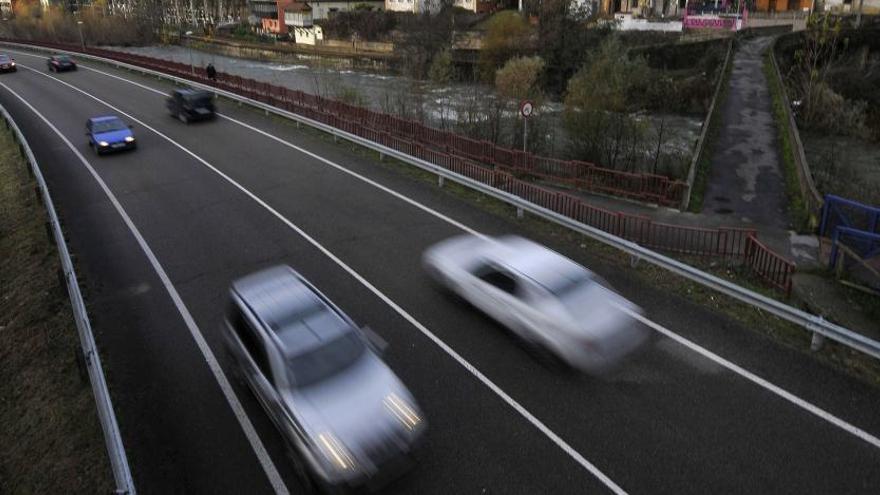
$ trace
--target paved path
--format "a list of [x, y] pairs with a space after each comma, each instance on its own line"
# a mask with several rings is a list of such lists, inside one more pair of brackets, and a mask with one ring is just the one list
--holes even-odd
[[777, 151], [777, 133], [772, 112], [772, 102], [766, 78], [762, 69], [763, 55], [773, 38], [763, 37], [745, 41], [735, 53], [728, 96], [721, 109], [721, 132], [711, 160], [711, 169], [705, 195], [703, 212], [731, 217], [735, 221], [751, 223], [761, 227], [786, 231], [789, 227], [789, 219], [786, 209], [785, 187], [780, 158]]

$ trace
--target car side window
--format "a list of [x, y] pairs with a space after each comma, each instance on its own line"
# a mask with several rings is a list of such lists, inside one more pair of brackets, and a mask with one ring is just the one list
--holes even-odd
[[258, 368], [269, 381], [273, 381], [272, 375], [269, 368], [268, 359], [263, 344], [258, 337], [256, 331], [243, 315], [241, 311], [237, 306], [231, 309], [230, 321], [234, 330], [244, 345], [245, 349], [254, 361]]
[[487, 283], [503, 291], [512, 295], [517, 295], [518, 289], [518, 285], [514, 276], [490, 264], [485, 264], [478, 267], [473, 272], [474, 276]]

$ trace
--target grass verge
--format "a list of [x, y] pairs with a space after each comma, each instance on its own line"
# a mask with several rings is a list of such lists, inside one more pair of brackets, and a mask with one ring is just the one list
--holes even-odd
[[794, 155], [794, 144], [790, 138], [791, 134], [790, 124], [785, 106], [789, 103], [784, 101], [781, 82], [771, 60], [775, 44], [774, 42], [765, 52], [763, 62], [763, 69], [768, 85], [772, 100], [773, 112], [777, 130], [778, 150], [783, 163], [784, 179], [789, 212], [793, 228], [799, 232], [809, 232], [810, 213], [801, 191]]
[[75, 357], [80, 346], [66, 290], [56, 277], [61, 263], [54, 245], [48, 240], [46, 226], [47, 214], [34, 193], [35, 184], [28, 174], [25, 164], [9, 131], [0, 125], [0, 305], [0, 444], [4, 452], [0, 456], [0, 493], [111, 493], [113, 484], [92, 394], [87, 379], [82, 379]]

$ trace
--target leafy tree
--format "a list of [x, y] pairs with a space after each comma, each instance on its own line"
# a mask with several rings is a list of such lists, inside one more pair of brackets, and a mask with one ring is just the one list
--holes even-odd
[[541, 91], [538, 85], [539, 79], [544, 67], [544, 61], [539, 57], [519, 57], [510, 59], [502, 68], [496, 71], [495, 82], [496, 90], [500, 96], [517, 100], [522, 100], [528, 98], [534, 99], [540, 96]]
[[639, 108], [630, 96], [636, 89], [643, 86], [649, 72], [645, 62], [641, 57], [629, 58], [617, 37], [609, 37], [569, 82], [565, 99], [564, 124], [569, 134], [573, 154], [579, 158], [588, 160], [607, 167], [634, 171], [644, 151], [645, 126], [641, 120], [633, 116], [632, 112]]
[[435, 55], [435, 56], [428, 71], [428, 76], [431, 81], [438, 84], [447, 84], [455, 78], [455, 69], [450, 50], [445, 50]]
[[491, 17], [486, 24], [486, 32], [479, 58], [479, 71], [481, 79], [485, 81], [492, 81], [498, 68], [502, 67], [508, 60], [516, 56], [524, 55], [531, 51], [533, 29], [517, 11], [502, 11]]

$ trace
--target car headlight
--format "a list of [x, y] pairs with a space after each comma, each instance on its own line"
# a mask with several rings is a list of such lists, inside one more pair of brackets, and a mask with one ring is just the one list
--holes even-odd
[[383, 399], [384, 406], [409, 430], [413, 430], [423, 421], [420, 417], [413, 406], [403, 399], [394, 393], [391, 393]]
[[130, 143], [135, 141], [135, 138], [131, 136], [127, 136], [124, 138], [125, 142]]
[[12, 67], [16, 66], [15, 62], [11, 62], [11, 66], [14, 66]]
[[101, 141], [97, 144], [99, 144], [99, 146], [105, 147], [109, 145], [109, 143], [105, 141]]
[[318, 445], [321, 452], [327, 461], [336, 468], [343, 471], [350, 471], [355, 470], [357, 466], [356, 462], [345, 446], [331, 433], [327, 432], [318, 435]]

